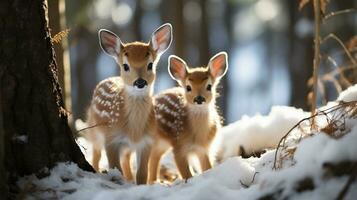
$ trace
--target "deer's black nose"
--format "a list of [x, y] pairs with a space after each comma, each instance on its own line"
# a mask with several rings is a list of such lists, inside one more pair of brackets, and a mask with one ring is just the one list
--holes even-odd
[[201, 96], [197, 96], [194, 98], [194, 102], [198, 104], [201, 104], [205, 102], [205, 98]]
[[138, 78], [138, 79], [134, 81], [133, 85], [140, 89], [145, 88], [143, 87], [147, 86], [147, 81], [141, 78]]

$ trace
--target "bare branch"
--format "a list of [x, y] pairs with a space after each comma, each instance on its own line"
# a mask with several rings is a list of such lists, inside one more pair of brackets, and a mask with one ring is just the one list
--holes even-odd
[[[313, 72], [313, 89], [311, 101], [311, 115], [314, 115], [316, 111], [316, 103], [318, 86], [318, 76], [320, 61], [320, 19], [320, 0], [315, 0], [313, 1], [314, 13], [314, 19], [315, 17], [314, 24], [315, 33], [314, 38], [314, 53]], [[311, 122], [314, 126], [315, 123], [314, 119], [313, 117]]]
[[341, 46], [344, 50], [347, 55], [352, 63], [355, 65], [357, 65], [357, 62], [356, 61], [348, 50], [346, 46], [343, 43], [335, 34], [331, 33], [330, 34], [326, 36], [326, 37], [322, 39], [321, 43], [323, 43], [327, 41], [329, 39], [333, 39], [337, 41]]
[[348, 9], [332, 12], [331, 12], [325, 16], [322, 20], [323, 24], [324, 23], [329, 19], [332, 17], [334, 17], [338, 15], [350, 13], [352, 12], [356, 12], [356, 10], [352, 8], [353, 9]]
[[[324, 110], [317, 111], [314, 115], [307, 117], [302, 119], [291, 128], [280, 140], [276, 148], [274, 159], [273, 169], [277, 169], [277, 159], [279, 148], [285, 146], [285, 142], [288, 136], [295, 128], [300, 127], [301, 124], [306, 121], [311, 121], [311, 119], [316, 117], [319, 116], [326, 116], [329, 123], [332, 121], [338, 121], [340, 118], [345, 117], [345, 114], [351, 112], [353, 115], [353, 111], [357, 105], [357, 101], [353, 101], [349, 102], [340, 101], [337, 105], [327, 108]], [[341, 109], [345, 108], [347, 107], [352, 107], [354, 108], [350, 111], [351, 110], [346, 110], [345, 112], [333, 117], [336, 119], [334, 120], [329, 119], [328, 114], [333, 113]]]
[[112, 123], [108, 122], [103, 122], [105, 123], [101, 123], [97, 124], [84, 128], [77, 131], [76, 134], [77, 134], [88, 129], [94, 128], [100, 126], [108, 126]]

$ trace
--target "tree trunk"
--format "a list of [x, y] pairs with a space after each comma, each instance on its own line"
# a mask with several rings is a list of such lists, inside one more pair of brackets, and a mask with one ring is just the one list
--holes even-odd
[[313, 18], [312, 7], [308, 5], [301, 11], [298, 10], [298, 1], [289, 1], [288, 5], [289, 7], [290, 22], [289, 33], [289, 39], [290, 43], [289, 52], [289, 66], [291, 82], [291, 94], [290, 105], [295, 107], [302, 108], [305, 110], [309, 110], [309, 107], [307, 103], [307, 95], [311, 89], [307, 84], [308, 79], [312, 76], [313, 47], [313, 34], [311, 33], [299, 37], [296, 32], [296, 25], [299, 18], [304, 15], [310, 20]]
[[[2, 106], [1, 108], [2, 102], [0, 97], [0, 199], [7, 199], [8, 195], [8, 190], [7, 185], [5, 179], [6, 179], [4, 165], [4, 156], [5, 152], [4, 143], [4, 134], [3, 123], [2, 110]], [[0, 68], [0, 77], [2, 77], [2, 71]], [[0, 82], [0, 88], [2, 88], [1, 81]]]
[[[71, 88], [70, 67], [68, 47], [68, 41], [67, 37], [63, 37], [60, 43], [54, 45], [54, 49], [56, 54], [56, 58], [58, 69], [58, 74], [59, 82], [63, 92], [64, 103], [67, 110], [71, 111]], [[62, 31], [66, 30], [65, 9], [65, 0], [52, 0], [48, 2], [50, 32], [52, 36]]]
[[47, 1], [43, 0], [22, 1], [2, 0], [0, 4], [0, 19], [7, 19], [0, 21], [0, 104], [3, 128], [4, 140], [4, 166], [8, 184], [13, 184], [19, 176], [35, 173], [44, 168], [54, 166], [57, 162], [72, 161], [76, 163], [83, 169], [93, 171], [92, 167], [88, 164], [76, 143], [67, 122], [67, 114], [64, 110], [62, 96], [57, 76], [58, 71], [48, 26], [47, 7]]
[[209, 31], [207, 17], [207, 9], [206, 4], [207, 6], [207, 1], [203, 0], [200, 0], [199, 3], [201, 8], [202, 16], [201, 15], [200, 29], [198, 41], [199, 53], [199, 62], [198, 60], [199, 65], [203, 65], [207, 63], [210, 58], [211, 52], [210, 53], [208, 33]]

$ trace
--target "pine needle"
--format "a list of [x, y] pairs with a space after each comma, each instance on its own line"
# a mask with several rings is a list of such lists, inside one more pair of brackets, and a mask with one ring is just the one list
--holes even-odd
[[51, 39], [52, 43], [54, 43], [59, 44], [62, 40], [63, 38], [67, 37], [70, 31], [70, 29], [67, 29], [63, 30], [54, 35]]

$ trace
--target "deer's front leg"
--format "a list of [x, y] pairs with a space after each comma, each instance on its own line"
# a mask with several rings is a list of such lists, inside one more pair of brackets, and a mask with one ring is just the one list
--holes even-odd
[[163, 154], [168, 150], [170, 146], [167, 144], [161, 141], [160, 141], [156, 143], [155, 143], [152, 148], [149, 163], [149, 178], [148, 183], [151, 184], [155, 182], [157, 180], [158, 172], [160, 172], [160, 161]]
[[122, 171], [119, 160], [119, 149], [118, 145], [114, 143], [106, 142], [105, 147], [107, 157], [109, 166], [109, 168], [117, 168], [122, 174]]
[[202, 172], [203, 172], [211, 168], [212, 168], [211, 164], [209, 159], [208, 152], [204, 150], [200, 151], [198, 151], [197, 154], [198, 158], [200, 162]]
[[130, 164], [131, 154], [132, 152], [130, 150], [126, 150], [125, 152], [124, 150], [121, 156], [121, 164], [123, 172], [124, 177], [128, 180], [126, 181], [131, 181], [133, 180], [133, 176], [131, 170]]
[[148, 175], [148, 167], [149, 159], [151, 152], [151, 144], [147, 144], [146, 146], [138, 150], [137, 151], [137, 163], [138, 169], [137, 167], [136, 182], [138, 184], [145, 184], [147, 183]]
[[187, 179], [192, 177], [192, 175], [189, 168], [188, 157], [188, 155], [182, 150], [174, 147], [173, 151], [176, 164], [177, 167], [179, 171], [182, 178], [186, 180]]
[[96, 147], [93, 144], [92, 146], [93, 147], [92, 149], [93, 153], [92, 151], [92, 165], [94, 169], [98, 172], [99, 172], [99, 162], [101, 158], [101, 149]]

